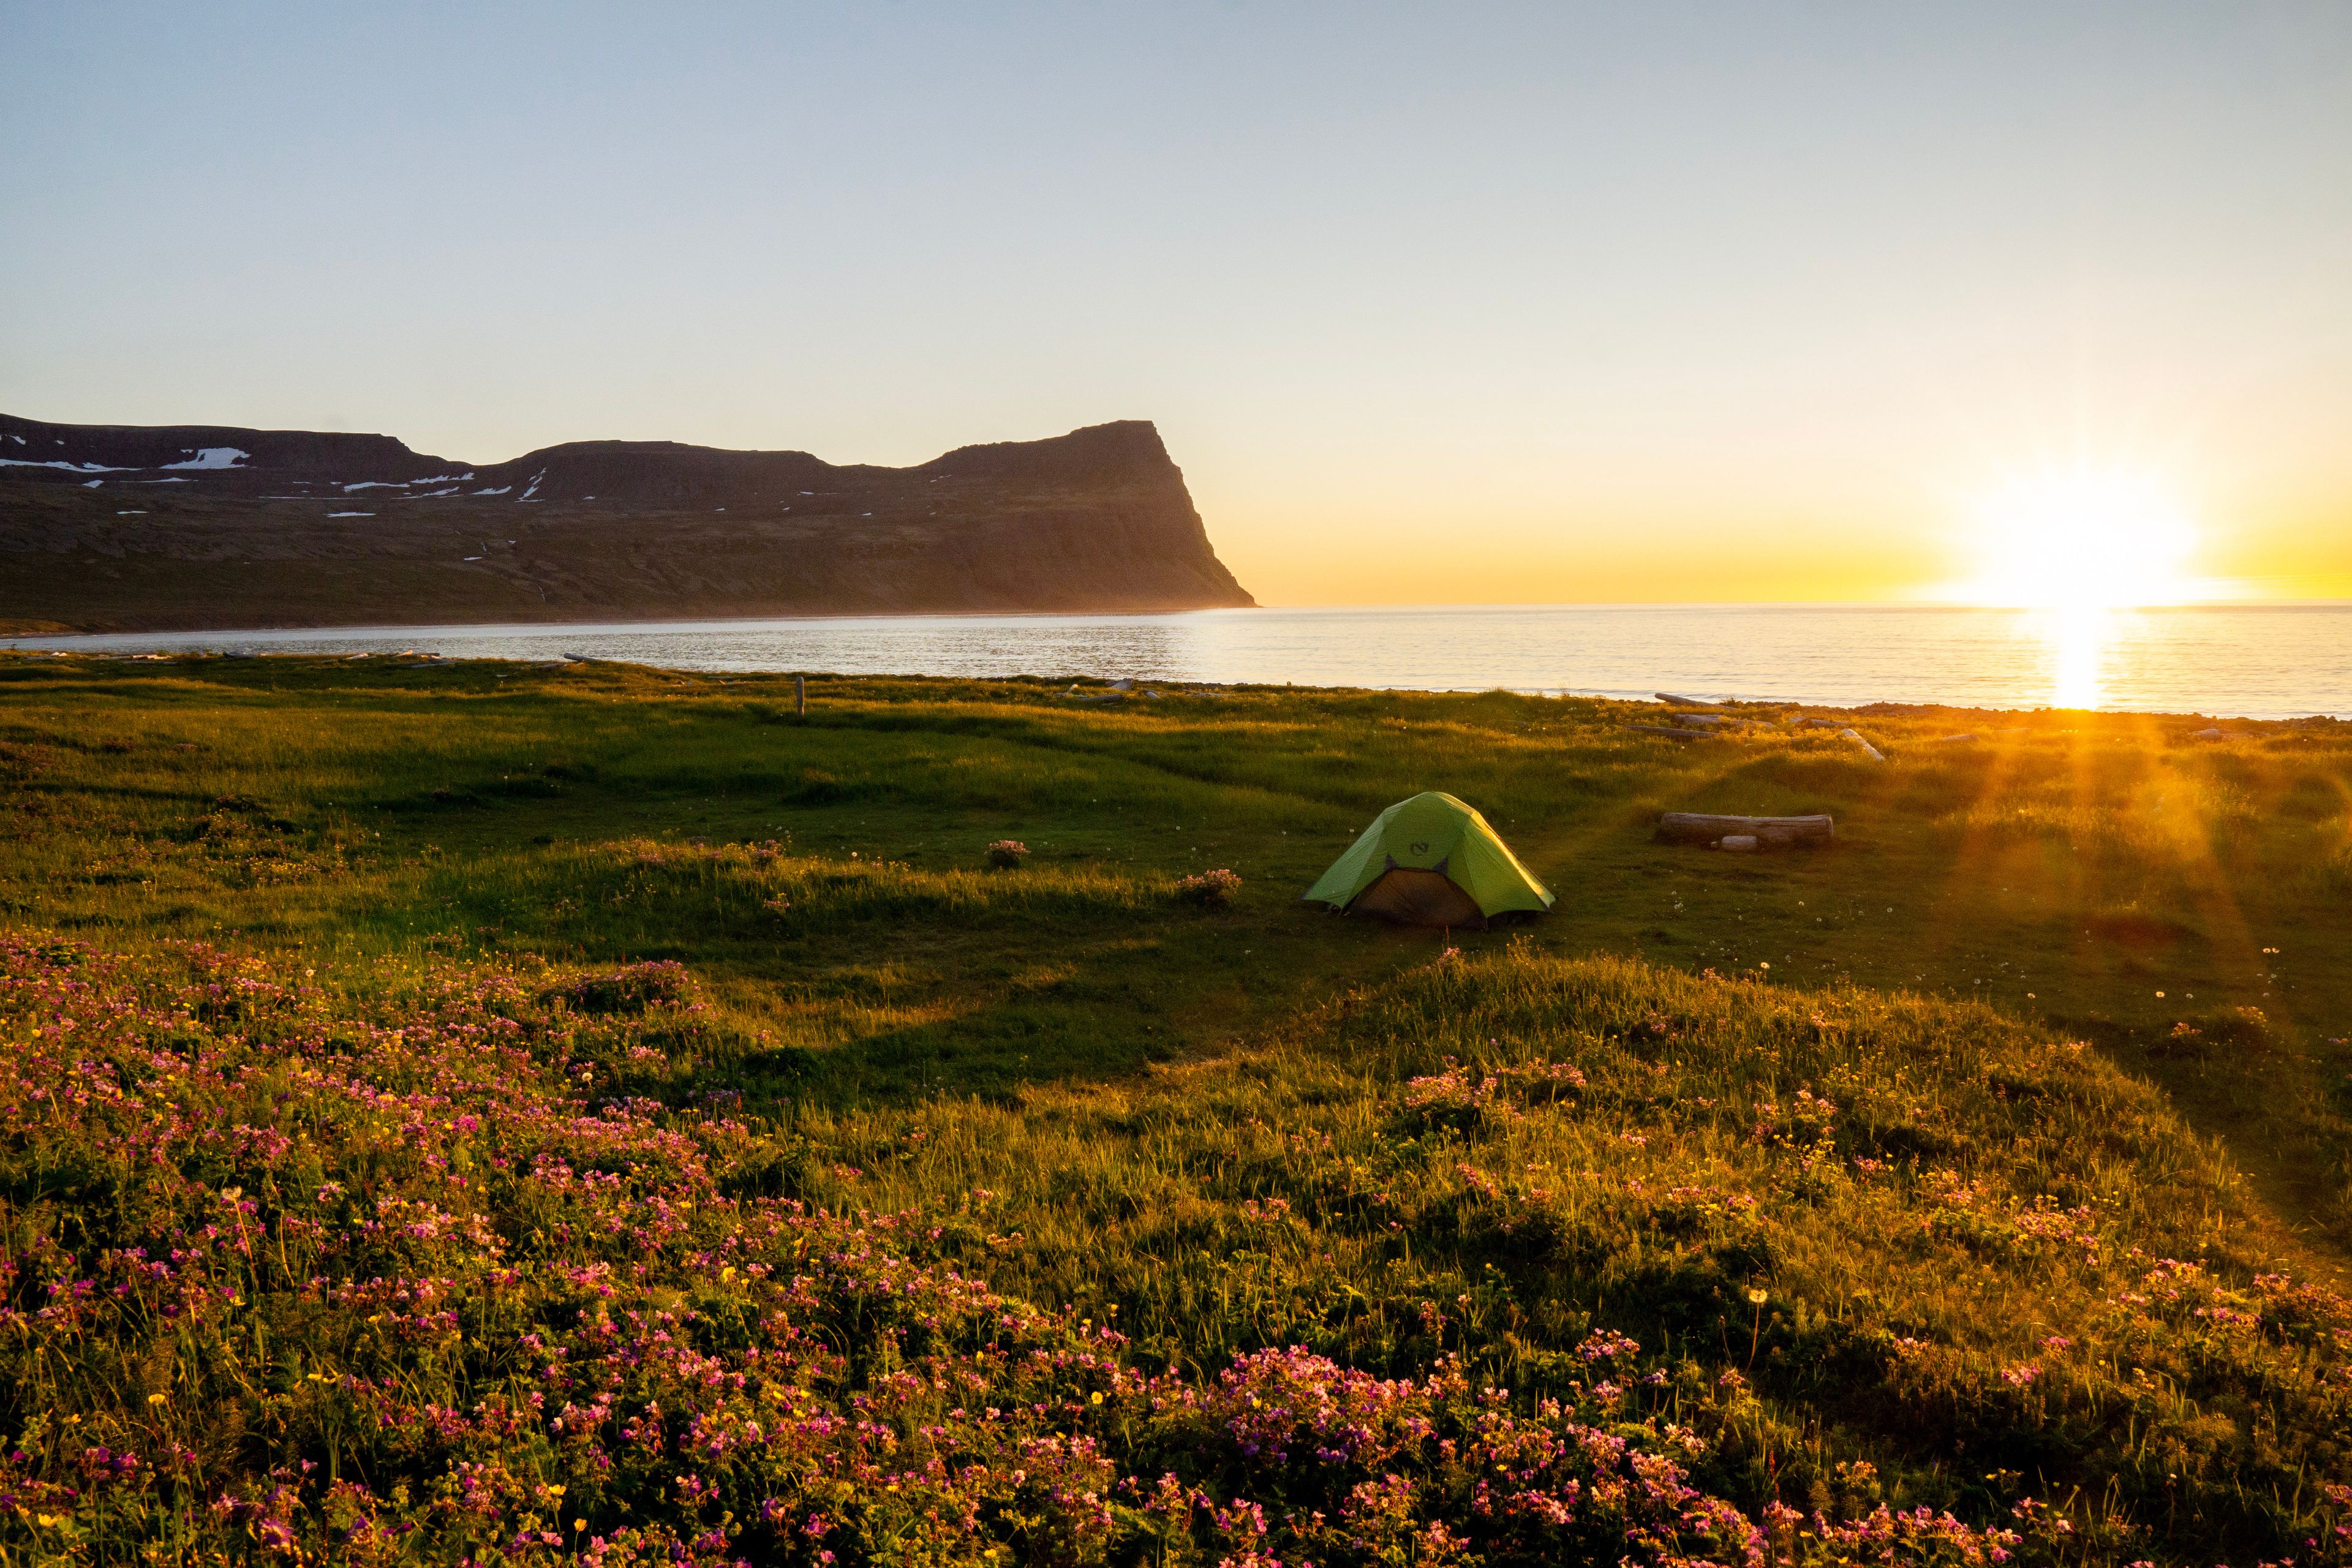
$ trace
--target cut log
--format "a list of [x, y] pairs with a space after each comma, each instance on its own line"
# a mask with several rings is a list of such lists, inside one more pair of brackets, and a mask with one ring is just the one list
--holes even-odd
[[1672, 842], [1714, 842], [1729, 837], [1752, 836], [1766, 847], [1825, 845], [1834, 840], [1833, 818], [1828, 815], [1774, 817], [1672, 812], [1662, 814], [1657, 831], [1658, 838]]

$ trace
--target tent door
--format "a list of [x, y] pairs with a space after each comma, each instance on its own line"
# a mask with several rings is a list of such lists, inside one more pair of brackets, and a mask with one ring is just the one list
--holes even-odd
[[1370, 914], [1402, 925], [1486, 929], [1488, 921], [1475, 901], [1440, 870], [1391, 867], [1351, 901], [1348, 912]]

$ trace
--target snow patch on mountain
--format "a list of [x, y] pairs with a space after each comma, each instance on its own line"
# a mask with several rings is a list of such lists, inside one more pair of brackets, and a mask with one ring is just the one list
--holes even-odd
[[159, 466], [164, 469], [221, 470], [238, 467], [250, 455], [242, 449], [227, 447], [195, 448], [194, 456], [185, 460]]

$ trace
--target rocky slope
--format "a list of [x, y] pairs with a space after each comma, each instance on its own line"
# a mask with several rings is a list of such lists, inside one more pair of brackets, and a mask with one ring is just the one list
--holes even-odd
[[1149, 421], [1108, 423], [1046, 440], [965, 447], [919, 467], [834, 466], [803, 452], [730, 451], [661, 442], [572, 442], [491, 466], [415, 454], [392, 437], [202, 426], [61, 426], [0, 415], [0, 625], [13, 630], [105, 630], [894, 613], [1169, 610], [1254, 603], [1215, 555], [1180, 473]]

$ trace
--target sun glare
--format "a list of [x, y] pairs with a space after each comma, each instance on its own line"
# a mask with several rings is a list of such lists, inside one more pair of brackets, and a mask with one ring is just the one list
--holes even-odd
[[2195, 596], [2197, 584], [2185, 572], [2198, 535], [2186, 511], [2157, 476], [2137, 470], [2080, 467], [2037, 475], [2008, 484], [1986, 499], [1970, 521], [1979, 575], [1960, 587], [1962, 597], [1981, 604], [2060, 609], [2092, 609], [2175, 603]]

